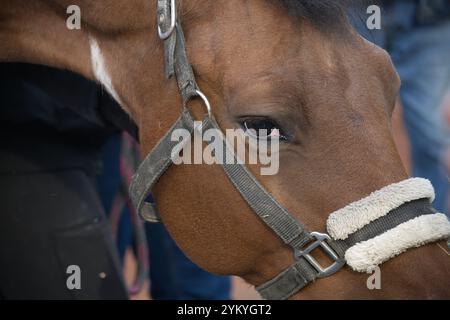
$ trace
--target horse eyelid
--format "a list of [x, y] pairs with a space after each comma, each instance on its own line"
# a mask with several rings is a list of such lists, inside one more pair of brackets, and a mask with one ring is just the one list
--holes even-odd
[[[285, 129], [283, 127], [278, 121], [273, 119], [274, 118], [263, 116], [247, 116], [245, 117], [241, 117], [238, 121], [238, 122], [240, 126], [243, 130], [255, 129], [253, 128], [249, 128], [247, 122], [248, 121], [252, 121], [257, 122], [258, 120], [261, 121], [265, 121], [272, 122], [274, 127], [275, 128], [279, 130], [280, 134], [281, 141], [286, 142], [290, 142], [291, 138], [291, 135], [287, 133]], [[257, 139], [257, 136], [253, 138]]]

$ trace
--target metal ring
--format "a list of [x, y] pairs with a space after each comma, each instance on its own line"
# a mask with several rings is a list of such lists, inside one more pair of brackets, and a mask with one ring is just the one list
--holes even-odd
[[211, 105], [208, 99], [205, 94], [201, 91], [197, 89], [196, 92], [197, 95], [202, 99], [207, 110], [208, 116], [211, 117], [212, 117], [212, 110]]
[[171, 21], [169, 29], [165, 32], [162, 32], [161, 27], [159, 21], [158, 24], [158, 34], [160, 38], [160, 39], [165, 40], [169, 37], [170, 37], [174, 30], [176, 26], [176, 0], [171, 0], [171, 9], [170, 7], [171, 13]]

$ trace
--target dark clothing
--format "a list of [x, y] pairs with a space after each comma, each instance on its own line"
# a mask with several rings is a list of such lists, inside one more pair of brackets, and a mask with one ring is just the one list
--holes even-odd
[[[122, 277], [120, 264], [110, 227], [104, 213], [104, 207], [108, 213], [121, 181], [119, 172], [120, 132], [123, 128], [136, 137], [137, 129], [129, 118], [112, 99], [97, 86], [73, 73], [38, 66], [19, 64], [0, 64], [0, 297], [11, 299], [124, 299], [128, 296]], [[230, 279], [226, 277], [216, 277], [202, 270], [187, 259], [161, 225], [148, 226], [152, 267], [150, 271], [152, 296], [157, 299], [228, 299], [230, 295]], [[121, 216], [117, 240], [121, 257], [131, 244], [133, 233], [129, 214]], [[70, 265], [78, 265], [81, 270], [81, 290], [68, 290], [66, 282], [69, 275], [65, 272]]]
[[[6, 299], [127, 299], [127, 294], [122, 277], [122, 273], [108, 221], [105, 217], [91, 176], [82, 170], [66, 169], [66, 170], [29, 173], [21, 172], [0, 175], [0, 201], [1, 205], [0, 224], [0, 288], [1, 296]], [[68, 290], [66, 282], [69, 276], [66, 269], [73, 264], [80, 267], [81, 290]], [[20, 156], [17, 161], [29, 167], [33, 164]]]
[[[113, 100], [98, 86], [80, 76], [73, 73], [39, 66], [22, 64], [0, 64], [0, 128], [1, 148], [17, 150], [25, 156], [33, 158], [39, 164], [41, 169], [55, 169], [81, 167], [90, 170], [99, 170], [95, 167], [100, 165], [100, 149], [110, 135], [122, 128], [129, 131], [132, 135], [137, 136], [137, 130], [135, 125]], [[15, 170], [13, 161], [1, 161], [0, 172]], [[29, 144], [27, 148], [19, 146], [25, 141]], [[92, 157], [96, 158], [94, 162]]]
[[[115, 118], [108, 117], [115, 105], [100, 87], [75, 74], [39, 66], [15, 64], [0, 64], [0, 296], [7, 299], [127, 299], [127, 293], [110, 228], [97, 193], [96, 175], [101, 169], [101, 147], [112, 133], [118, 130], [117, 123], [132, 130], [131, 121], [124, 116]], [[81, 274], [81, 289], [69, 290], [66, 283], [68, 278], [67, 267], [72, 265], [80, 266]]]

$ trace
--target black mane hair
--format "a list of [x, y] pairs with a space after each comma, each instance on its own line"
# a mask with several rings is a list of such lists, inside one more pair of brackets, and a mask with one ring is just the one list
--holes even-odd
[[349, 7], [360, 8], [365, 4], [367, 4], [367, 0], [269, 0], [282, 6], [283, 6], [292, 17], [296, 18], [305, 19], [309, 21], [322, 31], [332, 31], [337, 32], [345, 28], [341, 28], [347, 21], [347, 11]]

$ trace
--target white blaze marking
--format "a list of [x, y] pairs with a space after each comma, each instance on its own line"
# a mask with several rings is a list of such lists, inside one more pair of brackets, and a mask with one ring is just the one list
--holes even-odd
[[100, 48], [95, 38], [91, 36], [89, 38], [91, 55], [91, 59], [92, 69], [94, 74], [96, 78], [106, 89], [111, 96], [122, 106], [124, 106], [113, 86], [111, 78], [106, 68], [105, 62]]

